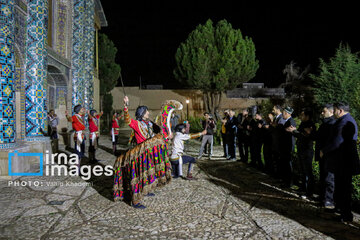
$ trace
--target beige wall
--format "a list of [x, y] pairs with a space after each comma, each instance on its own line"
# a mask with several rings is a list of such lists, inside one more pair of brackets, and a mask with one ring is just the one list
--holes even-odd
[[[136, 108], [140, 105], [145, 105], [149, 108], [151, 116], [155, 116], [159, 113], [162, 103], [168, 100], [175, 100], [179, 101], [183, 103], [184, 107], [180, 114], [184, 120], [186, 116], [186, 99], [190, 99], [189, 108], [189, 115], [192, 116], [197, 115], [201, 115], [204, 111], [203, 96], [201, 91], [195, 90], [152, 90], [140, 89], [137, 87], [126, 87], [125, 90], [126, 93], [129, 98], [130, 106], [129, 104], [130, 115], [134, 118], [134, 112]], [[261, 102], [264, 98], [249, 99], [245, 98], [226, 98], [226, 95], [224, 94], [221, 102], [220, 109], [222, 110], [230, 108], [235, 109], [238, 114], [240, 109], [254, 105]], [[122, 87], [115, 87], [111, 92], [113, 99], [113, 109], [118, 110], [123, 109], [123, 98], [124, 96]]]
[[99, 79], [95, 76], [94, 77], [94, 102], [93, 100], [94, 105], [94, 109], [98, 112], [100, 112], [100, 83]]

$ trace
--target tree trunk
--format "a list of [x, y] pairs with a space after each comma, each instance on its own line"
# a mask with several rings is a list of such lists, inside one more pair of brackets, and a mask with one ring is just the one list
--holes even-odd
[[205, 92], [204, 95], [204, 99], [205, 111], [210, 113], [217, 118], [217, 116], [216, 112], [219, 108], [221, 101], [222, 97], [222, 93], [210, 92]]
[[209, 104], [208, 97], [208, 93], [203, 93], [204, 108], [205, 111], [209, 111]]

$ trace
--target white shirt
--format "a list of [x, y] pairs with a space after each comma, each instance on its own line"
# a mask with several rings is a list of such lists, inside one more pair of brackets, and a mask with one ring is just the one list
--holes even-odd
[[172, 153], [170, 158], [172, 159], [176, 159], [177, 158], [183, 154], [184, 146], [184, 141], [191, 139], [190, 134], [185, 134], [180, 132], [176, 132], [173, 141], [172, 149]]

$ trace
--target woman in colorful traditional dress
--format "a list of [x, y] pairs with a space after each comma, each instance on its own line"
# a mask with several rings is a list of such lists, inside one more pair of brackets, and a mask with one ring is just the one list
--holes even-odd
[[125, 123], [129, 125], [133, 130], [137, 144], [134, 148], [130, 149], [124, 154], [118, 157], [114, 165], [114, 201], [121, 200], [124, 198], [124, 192], [129, 194], [133, 207], [138, 208], [146, 208], [141, 203], [142, 198], [150, 193], [157, 187], [170, 182], [171, 178], [171, 165], [169, 161], [168, 147], [167, 142], [171, 135], [170, 122], [170, 117], [173, 110], [181, 109], [182, 105], [178, 102], [174, 101], [170, 104], [163, 106], [163, 110], [161, 120], [161, 128], [149, 120], [149, 112], [147, 106], [139, 106], [136, 110], [136, 120], [130, 118], [127, 107], [128, 97], [124, 96], [124, 109]]

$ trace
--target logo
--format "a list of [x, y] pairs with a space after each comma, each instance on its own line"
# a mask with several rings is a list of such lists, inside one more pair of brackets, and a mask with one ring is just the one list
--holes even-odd
[[[18, 153], [18, 151], [14, 151], [13, 153], [9, 153], [8, 156], [8, 172], [9, 176], [43, 176], [43, 154], [41, 153]], [[19, 157], [39, 157], [40, 159], [40, 171], [38, 172], [33, 173], [29, 172], [12, 172], [12, 158], [16, 156], [16, 155]]]
[[[15, 150], [13, 153], [9, 153], [8, 156], [9, 176], [45, 176], [65, 176], [80, 176], [84, 180], [89, 180], [93, 176], [99, 176], [103, 175], [108, 176], [113, 176], [113, 167], [110, 165], [94, 165], [96, 166], [85, 165], [81, 166], [80, 161], [78, 155], [74, 153], [69, 155], [69, 157], [64, 153], [59, 153], [49, 154], [49, 151], [46, 151], [45, 156], [45, 165], [43, 159], [43, 153], [19, 153]], [[22, 157], [40, 157], [39, 172], [12, 172], [12, 167], [15, 156]], [[18, 158], [17, 161], [21, 161]], [[46, 169], [43, 169], [44, 165]]]

